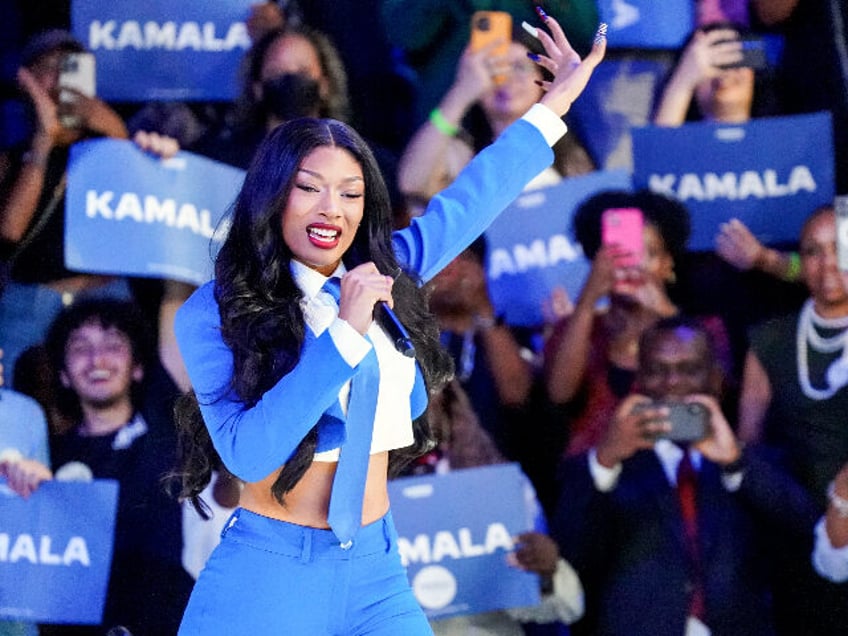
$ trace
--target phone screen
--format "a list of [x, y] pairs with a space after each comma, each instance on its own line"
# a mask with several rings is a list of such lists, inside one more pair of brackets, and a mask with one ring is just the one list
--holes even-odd
[[834, 197], [834, 205], [836, 216], [836, 223], [837, 237], [836, 235], [838, 268], [842, 271], [848, 271], [848, 195]]
[[616, 259], [616, 264], [622, 267], [635, 267], [641, 264], [643, 258], [644, 246], [643, 226], [644, 224], [642, 211], [637, 208], [612, 208], [604, 211], [601, 220], [601, 236], [603, 245], [614, 245], [626, 253]]
[[58, 84], [62, 88], [72, 88], [89, 97], [93, 97], [96, 93], [95, 62], [94, 54], [86, 52], [79, 53], [69, 53], [62, 57]]

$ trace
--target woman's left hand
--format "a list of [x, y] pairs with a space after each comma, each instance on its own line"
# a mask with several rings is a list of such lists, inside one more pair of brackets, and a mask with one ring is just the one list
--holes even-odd
[[606, 23], [600, 25], [591, 50], [585, 59], [581, 60], [568, 41], [562, 29], [556, 20], [539, 11], [546, 25], [550, 31], [550, 35], [541, 29], [536, 29], [537, 37], [542, 44], [547, 55], [540, 55], [537, 62], [555, 76], [551, 82], [543, 82], [545, 94], [540, 101], [561, 117], [567, 113], [571, 105], [584, 90], [594, 70], [603, 59], [606, 48]]

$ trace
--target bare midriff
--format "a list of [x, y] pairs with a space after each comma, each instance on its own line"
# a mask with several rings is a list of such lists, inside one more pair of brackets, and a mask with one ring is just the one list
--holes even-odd
[[[313, 462], [295, 487], [284, 496], [285, 505], [281, 505], [274, 497], [271, 491], [271, 487], [280, 471], [274, 472], [261, 481], [246, 483], [241, 494], [239, 506], [261, 515], [295, 524], [318, 528], [328, 528], [327, 517], [332, 484], [337, 466], [337, 462]], [[371, 454], [369, 464], [364, 496], [362, 522], [364, 526], [386, 515], [389, 508], [387, 485], [388, 452]]]

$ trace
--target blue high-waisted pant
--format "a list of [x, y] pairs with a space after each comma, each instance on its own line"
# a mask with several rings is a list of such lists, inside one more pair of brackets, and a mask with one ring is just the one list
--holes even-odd
[[291, 635], [316, 636], [402, 635], [407, 636], [432, 635], [432, 631], [412, 592], [397, 549], [397, 533], [390, 513], [359, 530], [350, 549], [344, 551], [332, 531], [295, 525], [266, 517], [238, 508], [222, 531], [222, 538], [199, 577], [187, 606], [178, 636], [206, 636], [217, 634], [252, 636]]

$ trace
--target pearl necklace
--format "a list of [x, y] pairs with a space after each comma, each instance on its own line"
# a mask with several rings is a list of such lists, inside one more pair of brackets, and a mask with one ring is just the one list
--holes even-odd
[[[848, 317], [829, 319], [823, 318], [815, 312], [812, 299], [807, 299], [800, 313], [797, 330], [797, 362], [799, 383], [804, 394], [809, 398], [815, 400], [827, 400], [848, 383], [848, 333]], [[808, 346], [823, 354], [842, 351], [841, 356], [829, 365], [826, 374], [827, 389], [815, 389], [809, 379], [808, 356]], [[816, 327], [826, 329], [842, 329], [836, 335], [826, 338], [817, 331]]]

